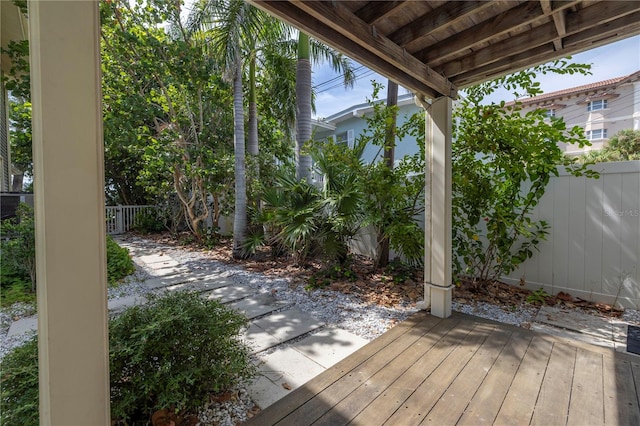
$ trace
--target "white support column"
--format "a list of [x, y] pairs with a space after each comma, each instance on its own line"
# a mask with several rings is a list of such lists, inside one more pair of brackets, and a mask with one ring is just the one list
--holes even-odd
[[110, 425], [107, 294], [106, 273], [103, 151], [102, 130], [98, 1], [41, 1], [29, 1], [30, 54], [33, 110], [33, 137], [35, 189], [40, 401], [40, 425]]
[[451, 156], [452, 122], [451, 118], [452, 102], [449, 97], [442, 97], [433, 101], [430, 106], [426, 105], [425, 159], [426, 165], [425, 212], [425, 260], [424, 289], [425, 299], [422, 307], [426, 309], [430, 307], [432, 315], [442, 318], [450, 317], [451, 313], [452, 291], [452, 265], [451, 261], [452, 251], [451, 191], [452, 185]]

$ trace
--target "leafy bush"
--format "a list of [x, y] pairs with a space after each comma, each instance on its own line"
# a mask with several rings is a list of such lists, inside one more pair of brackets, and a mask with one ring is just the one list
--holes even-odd
[[38, 387], [38, 347], [37, 335], [21, 346], [16, 348], [4, 357], [0, 366], [0, 407], [0, 424], [9, 425], [37, 426], [39, 422], [38, 408], [39, 404], [38, 398], [39, 394]]
[[453, 232], [454, 266], [456, 274], [471, 276], [476, 284], [494, 280], [513, 271], [523, 262], [532, 256], [533, 252], [548, 233], [549, 225], [543, 221], [533, 221], [530, 216], [542, 196], [551, 177], [558, 174], [558, 166], [562, 166], [573, 175], [595, 176], [593, 172], [567, 158], [559, 147], [560, 143], [584, 146], [588, 144], [582, 128], [578, 126], [568, 129], [562, 118], [547, 118], [543, 109], [524, 113], [522, 103], [504, 104], [486, 104], [485, 98], [499, 89], [512, 90], [516, 99], [523, 95], [534, 96], [542, 93], [534, 79], [538, 73], [572, 74], [585, 71], [585, 66], [557, 61], [467, 89], [467, 96], [461, 100], [456, 112], [458, 120], [454, 129], [453, 160]]
[[164, 219], [158, 216], [161, 215], [153, 209], [149, 211], [143, 211], [137, 214], [134, 219], [133, 229], [144, 234], [154, 233], [158, 233], [162, 232], [167, 229], [164, 223]]
[[127, 249], [119, 246], [110, 236], [107, 236], [107, 278], [109, 285], [115, 285], [125, 277], [135, 272], [135, 267]]
[[162, 297], [154, 298], [146, 305], [130, 308], [111, 322], [110, 333], [110, 348], [112, 417], [128, 422], [147, 419], [150, 414], [158, 409], [174, 407], [175, 411], [193, 409], [205, 403], [210, 394], [231, 388], [255, 375], [254, 367], [249, 358], [249, 351], [240, 338], [240, 331], [248, 324], [245, 317], [214, 300], [206, 300], [194, 293], [178, 292]]
[[2, 222], [0, 229], [0, 238], [3, 240], [0, 246], [3, 281], [3, 287], [6, 282], [3, 278], [13, 278], [9, 281], [14, 285], [19, 281], [25, 282], [27, 289], [29, 284], [32, 292], [35, 292], [36, 284], [35, 243], [34, 209], [25, 203], [20, 203], [16, 211], [16, 217]]
[[602, 150], [590, 152], [581, 156], [579, 161], [587, 163], [596, 162], [626, 161], [633, 160], [640, 160], [640, 130], [625, 129], [620, 131], [613, 135], [607, 144]]
[[[196, 294], [181, 292], [152, 299], [148, 305], [132, 307], [110, 321], [111, 414], [114, 421], [129, 424], [148, 424], [151, 414], [159, 409], [192, 410], [203, 405], [211, 394], [231, 389], [254, 376], [255, 368], [250, 360], [248, 348], [241, 341], [240, 332], [246, 325], [246, 318], [216, 301], [202, 299]], [[38, 383], [37, 336], [5, 356], [0, 366], [0, 407], [0, 423], [8, 425], [38, 425]]]

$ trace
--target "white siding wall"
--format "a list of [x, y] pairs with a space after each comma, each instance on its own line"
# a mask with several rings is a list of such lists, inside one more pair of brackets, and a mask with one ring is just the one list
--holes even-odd
[[506, 282], [517, 283], [522, 277], [530, 289], [544, 288], [548, 293], [553, 294], [563, 291], [583, 299], [611, 303], [615, 302], [625, 307], [640, 309], [640, 161], [599, 164], [593, 167], [601, 173], [600, 179], [576, 178], [562, 172], [559, 178], [553, 178], [534, 214], [534, 219], [545, 219], [552, 227], [547, 240], [540, 244], [540, 251], [523, 264], [521, 268], [505, 278]]

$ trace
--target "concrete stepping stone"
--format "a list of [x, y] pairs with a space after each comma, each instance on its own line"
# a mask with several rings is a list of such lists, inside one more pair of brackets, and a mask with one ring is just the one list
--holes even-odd
[[259, 376], [249, 388], [249, 394], [257, 405], [262, 409], [272, 404], [317, 375], [323, 372], [326, 369], [299, 352], [290, 347], [278, 350], [262, 358], [259, 368]]
[[248, 390], [248, 394], [260, 409], [264, 409], [287, 395], [290, 391], [286, 389], [281, 385], [277, 385], [266, 377], [260, 374], [249, 387]]
[[[239, 285], [229, 285], [203, 294], [203, 296], [210, 300], [215, 299], [223, 303], [227, 303], [243, 299], [250, 296], [255, 294], [255, 290], [245, 286]], [[229, 282], [231, 280], [225, 280]]]
[[141, 261], [148, 265], [150, 265], [156, 263], [161, 263], [169, 260], [173, 260], [170, 256], [161, 254], [153, 254], [151, 255], [146, 255], [138, 256], [137, 258]]
[[108, 303], [108, 307], [109, 311], [114, 312], [119, 312], [127, 308], [145, 303], [147, 302], [147, 298], [143, 296], [135, 295], [133, 296], [127, 296], [110, 300]]
[[283, 301], [277, 301], [273, 296], [266, 294], [259, 294], [235, 302], [231, 302], [228, 306], [241, 312], [250, 320], [288, 306], [289, 304]]
[[27, 332], [33, 331], [37, 331], [37, 316], [33, 316], [29, 317], [25, 317], [13, 322], [8, 330], [7, 337], [21, 335]]
[[345, 358], [368, 343], [367, 340], [345, 330], [335, 327], [327, 327], [313, 334], [294, 344], [291, 347], [325, 368], [329, 368], [341, 360]]
[[186, 273], [163, 277], [156, 277], [145, 280], [145, 284], [148, 288], [153, 289], [164, 287], [172, 285], [190, 282], [208, 280], [213, 280], [221, 278], [219, 274], [201, 271], [202, 272], [194, 272], [188, 271]]
[[190, 273], [189, 269], [179, 265], [177, 266], [170, 266], [158, 268], [147, 270], [150, 275], [155, 278], [158, 277], [163, 277], [176, 275]]
[[212, 279], [190, 281], [185, 283], [181, 283], [163, 287], [156, 290], [156, 292], [177, 291], [186, 291], [205, 292], [229, 286], [235, 283], [230, 280], [222, 278], [210, 278]]
[[252, 355], [282, 343], [282, 341], [264, 330], [253, 323], [251, 323], [245, 334], [244, 339], [245, 343], [250, 347]]
[[245, 340], [252, 347], [253, 353], [259, 352], [310, 332], [320, 327], [325, 326], [323, 322], [317, 320], [299, 309], [294, 308], [270, 315], [254, 321], [250, 326], [245, 336]]
[[557, 327], [593, 336], [599, 339], [612, 341], [614, 337], [613, 327], [609, 319], [599, 317], [583, 313], [577, 310], [569, 309], [563, 309], [559, 307], [551, 306], [542, 306], [539, 311], [534, 321], [543, 324], [551, 325]]

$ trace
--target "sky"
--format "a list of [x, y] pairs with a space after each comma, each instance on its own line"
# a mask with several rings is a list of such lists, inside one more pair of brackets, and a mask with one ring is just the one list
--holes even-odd
[[[572, 56], [572, 62], [591, 65], [591, 75], [566, 75], [562, 76], [554, 75], [541, 75], [538, 80], [541, 84], [541, 88], [545, 93], [597, 82], [617, 77], [628, 75], [640, 70], [640, 35], [620, 41]], [[313, 71], [313, 84], [316, 88], [316, 117], [320, 118], [329, 116], [353, 105], [366, 102], [371, 96], [372, 90], [371, 79], [386, 85], [386, 78], [363, 67], [356, 72], [358, 79], [353, 89], [345, 89], [340, 83], [341, 79], [331, 80], [339, 75], [334, 73], [328, 65], [315, 65]], [[490, 100], [498, 102], [502, 100], [509, 101], [514, 99], [508, 93], [502, 92]], [[409, 93], [406, 89], [400, 88], [399, 94]], [[386, 89], [379, 93], [383, 99], [386, 95]]]

